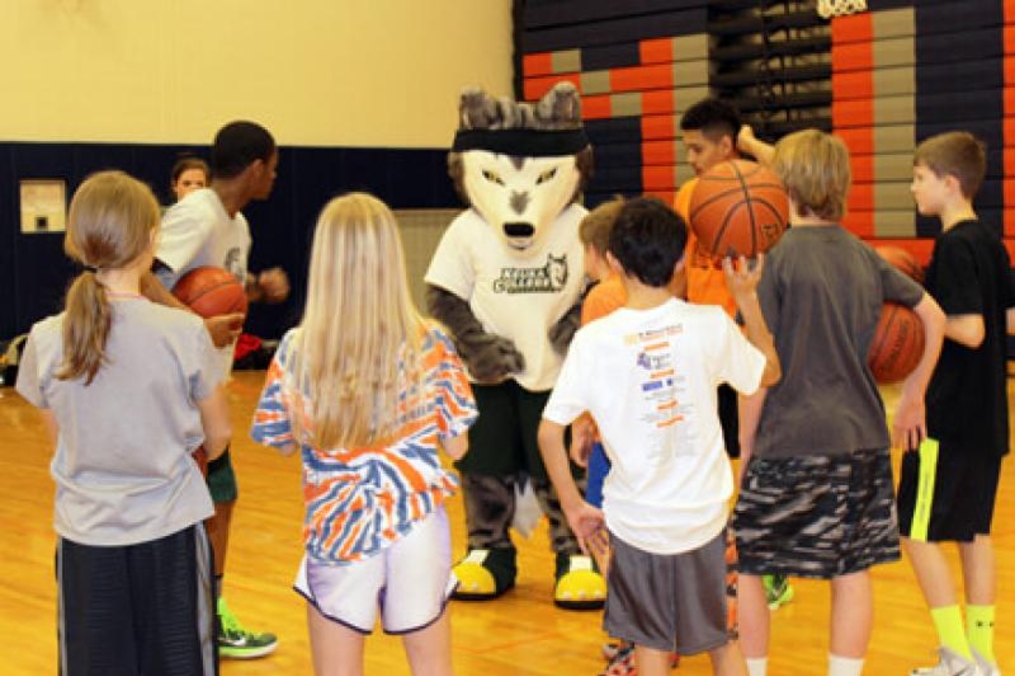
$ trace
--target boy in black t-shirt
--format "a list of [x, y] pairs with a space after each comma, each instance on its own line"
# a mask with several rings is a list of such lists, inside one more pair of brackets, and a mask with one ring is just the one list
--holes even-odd
[[[933, 668], [913, 670], [912, 674], [999, 674], [993, 651], [995, 588], [994, 554], [989, 534], [1003, 455], [1007, 454], [1009, 434], [1006, 374], [1006, 338], [1009, 309], [1015, 302], [1011, 286], [1009, 257], [996, 232], [978, 220], [971, 202], [982, 183], [986, 166], [984, 145], [967, 132], [949, 132], [926, 139], [916, 150], [911, 189], [921, 215], [940, 217], [944, 231], [936, 241], [926, 279], [926, 288], [947, 314], [944, 345], [926, 395], [928, 439], [916, 450], [904, 454], [898, 500], [903, 544], [932, 615], [940, 643], [940, 663]], [[948, 564], [938, 542], [956, 541], [960, 549], [965, 590], [967, 635], [963, 631], [963, 621]]]

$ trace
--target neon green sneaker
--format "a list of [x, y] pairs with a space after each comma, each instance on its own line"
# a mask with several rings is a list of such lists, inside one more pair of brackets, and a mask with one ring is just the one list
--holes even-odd
[[256, 633], [246, 630], [228, 607], [224, 598], [218, 598], [217, 615], [219, 630], [217, 638], [220, 656], [225, 658], [242, 659], [250, 659], [264, 656], [273, 652], [278, 646], [277, 637], [271, 633]]
[[782, 575], [763, 575], [762, 581], [768, 605], [770, 609], [774, 610], [791, 601], [794, 597], [794, 591], [786, 576]]

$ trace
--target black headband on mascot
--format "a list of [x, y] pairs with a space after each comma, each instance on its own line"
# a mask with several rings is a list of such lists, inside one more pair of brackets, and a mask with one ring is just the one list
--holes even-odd
[[483, 150], [496, 153], [520, 157], [549, 157], [571, 155], [578, 153], [589, 145], [589, 141], [583, 129], [559, 130], [509, 129], [503, 130], [470, 129], [457, 131], [452, 149], [453, 153], [471, 150]]

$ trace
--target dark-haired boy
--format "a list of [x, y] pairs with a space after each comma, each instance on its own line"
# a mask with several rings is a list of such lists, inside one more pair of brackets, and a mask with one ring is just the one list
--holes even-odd
[[[926, 394], [928, 443], [904, 455], [898, 497], [898, 508], [904, 547], [931, 612], [940, 643], [940, 663], [933, 668], [913, 670], [912, 674], [1000, 674], [993, 651], [996, 575], [990, 530], [1002, 458], [1008, 451], [1009, 434], [1006, 365], [1006, 338], [1009, 308], [1015, 304], [1015, 295], [1011, 287], [1009, 255], [995, 232], [977, 218], [972, 202], [982, 183], [986, 167], [984, 146], [967, 132], [949, 132], [926, 139], [916, 149], [912, 190], [920, 214], [940, 218], [944, 232], [936, 240], [926, 279], [926, 288], [947, 314], [944, 345]], [[949, 565], [938, 543], [956, 541], [960, 550], [966, 601], [966, 634]]]
[[[606, 528], [613, 548], [604, 625], [606, 631], [635, 645], [640, 676], [669, 673], [671, 651], [692, 654], [709, 651], [716, 674], [743, 674], [745, 667], [737, 645], [729, 640], [726, 623], [725, 529], [733, 483], [716, 409], [716, 387], [725, 381], [746, 394], [779, 380], [779, 363], [755, 293], [762, 265], [750, 270], [745, 261], [724, 263], [727, 282], [743, 316], [747, 337], [719, 307], [691, 305], [673, 297], [669, 286], [674, 275], [682, 276], [687, 227], [674, 212], [657, 200], [641, 198], [625, 203], [610, 232], [608, 260], [623, 282], [628, 297], [624, 307], [578, 330], [544, 413], [539, 432], [540, 450], [570, 525], [585, 547], [601, 548]], [[563, 429], [586, 410], [595, 418], [612, 468], [605, 481], [603, 511], [584, 502], [568, 469]]]
[[[147, 275], [142, 284], [145, 295], [157, 302], [174, 306], [182, 305], [168, 292], [184, 274], [197, 267], [212, 266], [228, 270], [245, 284], [249, 301], [281, 302], [288, 296], [289, 282], [283, 270], [274, 267], [255, 276], [246, 270], [251, 241], [248, 223], [241, 211], [250, 201], [267, 199], [273, 188], [278, 162], [278, 152], [274, 138], [263, 126], [250, 121], [237, 121], [225, 125], [216, 134], [211, 152], [211, 186], [191, 193], [168, 209], [163, 217], [153, 274]], [[229, 609], [221, 593], [232, 512], [239, 493], [228, 449], [219, 458], [209, 463], [207, 481], [215, 507], [215, 514], [206, 524], [215, 560], [215, 589], [218, 600], [219, 648], [221, 656], [243, 659], [263, 656], [275, 650], [278, 641], [275, 634], [246, 631]], [[221, 365], [226, 378], [231, 374], [235, 341], [242, 331], [243, 314], [229, 314], [206, 319], [205, 323], [220, 353]]]

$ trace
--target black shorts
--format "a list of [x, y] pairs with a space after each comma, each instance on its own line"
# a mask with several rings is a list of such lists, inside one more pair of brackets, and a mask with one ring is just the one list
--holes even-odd
[[512, 476], [523, 472], [536, 480], [547, 480], [537, 441], [537, 431], [550, 392], [529, 392], [512, 380], [503, 383], [493, 386], [473, 384], [472, 388], [478, 410], [482, 413], [468, 430], [469, 440], [469, 452], [454, 465], [461, 471], [487, 476]]
[[57, 541], [56, 568], [58, 587], [58, 626], [60, 674], [64, 676], [176, 676], [180, 675], [211, 676], [218, 673], [218, 658], [214, 635], [214, 603], [212, 589], [212, 553], [202, 523], [157, 540], [133, 545], [98, 547], [78, 544], [62, 538]]
[[[910, 451], [903, 454], [897, 504], [901, 534], [916, 540], [970, 542], [979, 534], [985, 535], [990, 533], [1001, 468], [1001, 458], [965, 452], [940, 443], [936, 458], [924, 451]], [[921, 478], [921, 469], [926, 471]]]
[[736, 537], [740, 572], [749, 575], [779, 574], [824, 579], [860, 572], [876, 564], [899, 560], [899, 539], [889, 451], [885, 450], [862, 451], [844, 455], [789, 458], [752, 458], [746, 469], [740, 494], [734, 511], [733, 528]]
[[225, 451], [216, 459], [208, 463], [208, 472], [206, 480], [214, 504], [233, 502], [238, 499], [238, 486], [234, 470], [231, 461], [231, 455], [228, 446]]

